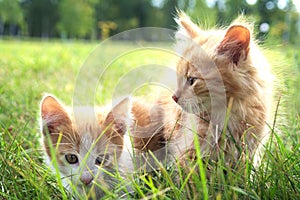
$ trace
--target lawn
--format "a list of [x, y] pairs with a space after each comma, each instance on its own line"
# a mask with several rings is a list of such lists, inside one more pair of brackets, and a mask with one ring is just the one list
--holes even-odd
[[[57, 185], [57, 181], [42, 161], [42, 154], [40, 142], [39, 123], [38, 119], [39, 103], [44, 93], [52, 93], [67, 104], [71, 104], [75, 92], [87, 94], [93, 94], [92, 101], [100, 105], [108, 102], [116, 92], [120, 97], [126, 88], [121, 87], [123, 75], [134, 73], [137, 81], [141, 71], [134, 72], [137, 66], [146, 66], [150, 64], [163, 65], [169, 65], [173, 55], [167, 50], [137, 50], [118, 57], [113, 57], [121, 52], [131, 49], [130, 44], [122, 43], [115, 43], [104, 51], [114, 58], [99, 80], [90, 79], [82, 70], [90, 63], [85, 61], [96, 47], [98, 43], [47, 41], [28, 41], [0, 40], [0, 175], [0, 199], [53, 199], [70, 198], [65, 196], [65, 190]], [[184, 175], [179, 172], [179, 184], [173, 180], [174, 173], [171, 166], [156, 173], [138, 174], [130, 182], [135, 192], [127, 198], [164, 199], [182, 199], [186, 197], [190, 199], [201, 199], [205, 198], [214, 199], [300, 199], [300, 73], [300, 56], [299, 47], [278, 45], [266, 47], [266, 54], [273, 65], [273, 70], [277, 77], [274, 102], [279, 105], [275, 117], [274, 124], [269, 124], [272, 132], [271, 142], [266, 147], [266, 152], [263, 158], [262, 165], [254, 170], [249, 163], [231, 170], [224, 170], [227, 164], [220, 162], [212, 165], [212, 174], [204, 185], [200, 176], [191, 174], [194, 184], [190, 185], [186, 183]], [[143, 87], [135, 89], [134, 93], [149, 95], [147, 84]], [[106, 197], [108, 199], [117, 197], [114, 192], [110, 192]], [[154, 69], [153, 74], [162, 74]], [[99, 71], [92, 71], [87, 74], [99, 73]], [[149, 80], [144, 80], [145, 83], [152, 80], [150, 75]], [[100, 58], [95, 62], [102, 62]], [[82, 91], [84, 85], [86, 90]]]

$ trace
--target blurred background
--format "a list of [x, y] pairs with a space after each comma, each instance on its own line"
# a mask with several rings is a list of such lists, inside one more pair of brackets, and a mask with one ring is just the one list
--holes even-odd
[[257, 36], [260, 41], [270, 40], [274, 43], [286, 43], [300, 45], [300, 0], [177, 0], [130, 0], [126, 1], [116, 0], [10, 0], [0, 0], [0, 37], [14, 37], [23, 39], [30, 37], [47, 39], [50, 38], [60, 38], [64, 40], [71, 39], [100, 40], [125, 30], [140, 27], [151, 26], [175, 29], [176, 25], [173, 19], [176, 14], [176, 9], [181, 9], [188, 13], [192, 17], [194, 21], [202, 25], [206, 28], [227, 25], [240, 14], [248, 15], [255, 23]]

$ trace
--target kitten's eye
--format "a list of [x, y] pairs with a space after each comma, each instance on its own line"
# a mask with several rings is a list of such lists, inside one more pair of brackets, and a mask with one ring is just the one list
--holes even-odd
[[109, 155], [105, 154], [107, 155], [100, 155], [96, 158], [95, 163], [95, 164], [101, 166], [99, 165], [104, 165], [108, 163], [109, 161], [109, 157], [110, 159]]
[[66, 159], [68, 163], [72, 164], [76, 164], [78, 161], [78, 157], [76, 155], [72, 154], [67, 154], [66, 156], [65, 154], [65, 159]]
[[194, 83], [197, 79], [196, 77], [187, 77], [187, 84], [189, 85], [193, 85]]

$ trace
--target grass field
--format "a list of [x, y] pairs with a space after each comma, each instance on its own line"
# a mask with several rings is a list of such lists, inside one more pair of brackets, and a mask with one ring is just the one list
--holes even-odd
[[[74, 87], [79, 72], [85, 60], [97, 44], [93, 43], [73, 42], [6, 41], [0, 41], [0, 199], [71, 199], [64, 196], [65, 192], [63, 188], [59, 187], [55, 178], [42, 162], [38, 116], [39, 103], [44, 92], [52, 93], [67, 104], [71, 104]], [[163, 199], [300, 199], [300, 56], [299, 47], [285, 46], [272, 46], [266, 52], [268, 57], [274, 64], [274, 71], [277, 76], [275, 101], [280, 98], [279, 107], [277, 111], [275, 124], [269, 124], [272, 135], [270, 144], [266, 148], [266, 152], [263, 158], [262, 165], [256, 169], [251, 168], [251, 163], [228, 170], [225, 175], [226, 163], [219, 162], [213, 165], [210, 178], [205, 181], [197, 175], [191, 174], [194, 185], [187, 184], [185, 176], [179, 174], [181, 184], [173, 181], [172, 169], [164, 169], [159, 172], [151, 174], [137, 174], [130, 184], [135, 191], [127, 198]], [[115, 62], [105, 76], [105, 80], [97, 90], [96, 100], [100, 103], [104, 103], [110, 99], [115, 86], [115, 79], [123, 73], [132, 69], [137, 65], [141, 65], [149, 60], [149, 53], [141, 52], [139, 56], [129, 55], [125, 60], [121, 58]], [[165, 62], [165, 55], [161, 52], [149, 52], [154, 56], [163, 60], [160, 64]], [[125, 44], [115, 44], [109, 51], [117, 51], [123, 48]], [[109, 192], [105, 198], [109, 199], [117, 197], [114, 192]]]

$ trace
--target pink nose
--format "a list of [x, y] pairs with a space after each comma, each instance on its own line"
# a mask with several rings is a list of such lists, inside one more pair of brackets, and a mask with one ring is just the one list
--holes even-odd
[[178, 101], [178, 97], [175, 95], [173, 95], [172, 98], [177, 104]]
[[93, 178], [91, 174], [87, 173], [89, 174], [82, 174], [82, 176], [80, 178], [81, 182], [86, 185], [88, 185], [92, 182]]

